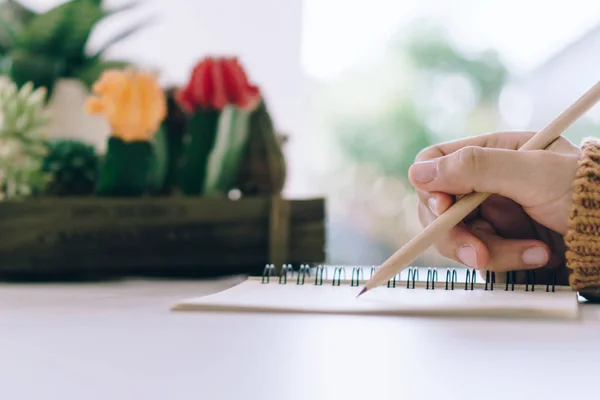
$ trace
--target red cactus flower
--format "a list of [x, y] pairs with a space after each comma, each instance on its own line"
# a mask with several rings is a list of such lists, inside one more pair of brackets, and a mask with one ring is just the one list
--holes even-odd
[[188, 84], [177, 92], [176, 99], [183, 108], [191, 112], [199, 108], [220, 110], [229, 104], [244, 108], [251, 108], [257, 105], [260, 99], [260, 93], [257, 87], [249, 83], [245, 72], [236, 57], [230, 58], [219, 58], [207, 57], [199, 62], [194, 68]]

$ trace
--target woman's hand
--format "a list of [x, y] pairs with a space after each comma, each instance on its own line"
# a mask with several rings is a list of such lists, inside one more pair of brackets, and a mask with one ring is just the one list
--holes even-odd
[[571, 185], [578, 166], [580, 150], [566, 139], [561, 137], [545, 150], [517, 152], [518, 148], [533, 136], [534, 132], [499, 132], [433, 146], [422, 151], [409, 171], [409, 179], [416, 189], [419, 197], [419, 217], [423, 226], [430, 224], [436, 217], [448, 209], [458, 197], [474, 191], [492, 193], [490, 197], [460, 224], [447, 233], [435, 246], [441, 255], [462, 263], [472, 268], [494, 271], [524, 270], [538, 268], [546, 265], [555, 266], [564, 261], [563, 235], [567, 232], [568, 214], [572, 201]]

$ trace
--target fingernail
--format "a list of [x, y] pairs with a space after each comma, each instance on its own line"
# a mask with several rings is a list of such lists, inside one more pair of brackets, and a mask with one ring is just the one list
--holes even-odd
[[522, 259], [525, 264], [532, 265], [543, 265], [547, 263], [548, 259], [548, 255], [545, 249], [541, 247], [533, 247], [526, 250], [522, 255]]
[[421, 183], [426, 183], [432, 181], [436, 177], [437, 171], [437, 167], [436, 162], [432, 161], [427, 161], [425, 162], [420, 162], [413, 164], [414, 178], [417, 181]]
[[437, 207], [437, 201], [434, 197], [430, 197], [428, 200], [428, 206], [432, 213], [438, 216]]
[[462, 246], [457, 252], [457, 256], [461, 262], [473, 268], [477, 267], [477, 256], [476, 252], [474, 248], [470, 246]]

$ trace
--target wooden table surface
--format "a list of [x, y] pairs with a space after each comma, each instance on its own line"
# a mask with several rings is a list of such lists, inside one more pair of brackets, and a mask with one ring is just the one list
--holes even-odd
[[454, 399], [555, 399], [598, 398], [600, 374], [600, 306], [582, 305], [583, 319], [577, 322], [366, 317], [175, 313], [168, 308], [177, 300], [217, 291], [238, 283], [242, 277], [206, 282], [152, 281], [127, 281], [81, 284], [0, 284], [0, 399], [33, 399], [90, 400], [101, 399], [175, 399], [211, 400], [216, 399], [433, 399], [442, 396]]

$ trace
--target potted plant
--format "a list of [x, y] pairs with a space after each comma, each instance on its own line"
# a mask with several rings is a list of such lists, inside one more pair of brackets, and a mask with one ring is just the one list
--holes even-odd
[[[238, 82], [224, 91], [212, 91], [212, 84], [202, 85], [211, 74], [193, 73], [189, 84], [177, 90], [166, 91], [160, 87], [156, 75], [131, 66], [104, 71], [95, 82], [85, 104], [85, 110], [105, 121], [110, 128], [105, 154], [99, 156], [86, 142], [63, 139], [48, 140], [39, 131], [47, 122], [44, 114], [45, 88], [34, 89], [30, 82], [19, 91], [14, 81], [0, 87], [0, 150], [6, 151], [0, 161], [0, 180], [4, 195], [0, 202], [0, 279], [57, 279], [87, 275], [146, 275], [174, 276], [218, 274], [260, 273], [266, 264], [322, 263], [325, 259], [325, 199], [285, 200], [280, 193], [285, 181], [285, 161], [268, 111], [259, 91], [245, 81], [236, 59], [218, 59], [218, 66], [227, 78], [222, 83]], [[200, 181], [197, 191], [180, 190], [179, 184]], [[227, 199], [230, 188], [238, 188], [242, 195], [236, 199]], [[214, 59], [199, 65], [215, 67]]]

